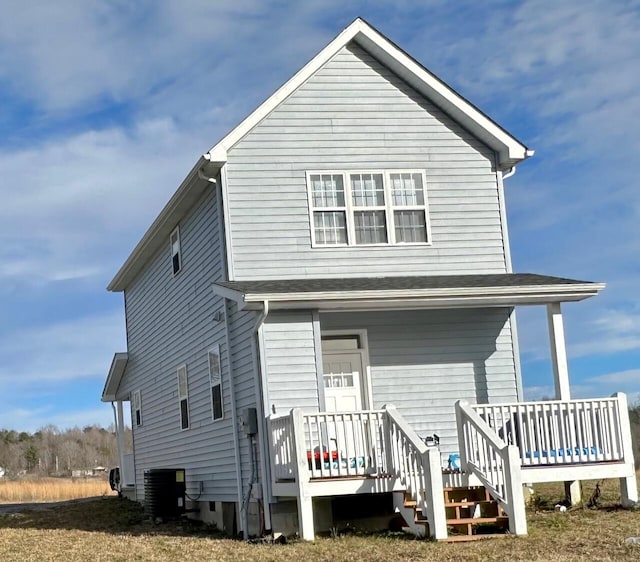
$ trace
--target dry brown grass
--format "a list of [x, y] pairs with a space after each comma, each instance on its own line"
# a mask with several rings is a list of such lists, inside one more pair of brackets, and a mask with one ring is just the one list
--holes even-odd
[[0, 481], [0, 503], [54, 502], [82, 498], [108, 495], [112, 495], [108, 482], [100, 479], [77, 479], [43, 478], [42, 479], [11, 481]]
[[[319, 539], [313, 543], [293, 542], [285, 545], [249, 544], [225, 538], [210, 530], [187, 522], [155, 525], [146, 520], [141, 507], [136, 503], [116, 498], [103, 499], [58, 508], [45, 512], [32, 512], [11, 516], [0, 516], [0, 561], [63, 560], [70, 562], [90, 560], [144, 560], [169, 562], [190, 559], [225, 561], [283, 561], [312, 560], [316, 562], [392, 561], [436, 560], [468, 562], [494, 560], [532, 561], [551, 560], [565, 562], [583, 561], [640, 561], [640, 547], [625, 546], [624, 539], [630, 536], [640, 536], [640, 512], [622, 510], [616, 505], [619, 500], [617, 482], [606, 482], [603, 487], [603, 499], [598, 510], [576, 508], [563, 513], [553, 511], [553, 504], [562, 498], [562, 488], [559, 484], [540, 487], [541, 497], [537, 511], [529, 513], [529, 537], [508, 538], [461, 544], [444, 544], [385, 534], [366, 536], [351, 535]], [[585, 496], [590, 495], [594, 483], [584, 483]]]

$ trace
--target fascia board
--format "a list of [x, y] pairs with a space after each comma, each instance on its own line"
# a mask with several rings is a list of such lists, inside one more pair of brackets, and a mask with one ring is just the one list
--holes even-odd
[[382, 36], [374, 29], [368, 27], [363, 29], [355, 39], [361, 46], [397, 74], [409, 84], [442, 109], [455, 120], [459, 122], [498, 153], [500, 168], [509, 167], [525, 159], [534, 153], [521, 143], [463, 97], [409, 56], [404, 51]]
[[115, 292], [123, 291], [131, 281], [164, 242], [168, 243], [168, 238], [171, 232], [187, 210], [207, 188], [208, 182], [198, 179], [198, 172], [204, 166], [210, 166], [208, 158], [201, 156], [183, 181], [178, 189], [143, 236], [108, 286], [107, 290]]
[[527, 148], [459, 94], [422, 66], [389, 40], [361, 19], [356, 19], [309, 62], [210, 150], [209, 157], [210, 161], [223, 162], [227, 160], [227, 152], [253, 128], [346, 45], [353, 40], [359, 44], [418, 91], [433, 102], [499, 154], [499, 167], [503, 169], [512, 166], [533, 154]]
[[599, 291], [605, 287], [605, 283], [592, 283], [588, 284], [535, 286], [505, 287], [471, 288], [460, 288], [408, 290], [325, 292], [283, 293], [255, 293], [245, 294], [243, 299], [247, 304], [254, 303], [260, 303], [267, 300], [273, 305], [278, 302], [295, 302], [364, 301], [371, 302], [398, 299], [422, 299], [427, 300], [448, 299], [464, 299], [489, 300], [493, 298], [503, 298], [517, 300], [541, 298], [554, 301], [579, 300], [597, 295]]
[[349, 43], [365, 24], [358, 18], [342, 32], [273, 94], [229, 133], [209, 150], [210, 160], [215, 161], [226, 157], [227, 152], [231, 148], [263, 119], [327, 62], [344, 46]]

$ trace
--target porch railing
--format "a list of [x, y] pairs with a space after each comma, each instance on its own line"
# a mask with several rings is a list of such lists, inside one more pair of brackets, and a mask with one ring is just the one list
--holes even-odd
[[474, 474], [498, 501], [509, 516], [509, 531], [517, 535], [527, 535], [527, 527], [519, 459], [517, 449], [500, 438], [493, 428], [480, 417], [469, 404], [463, 401], [457, 401], [455, 406], [461, 465], [464, 471]]
[[522, 466], [581, 464], [625, 460], [625, 428], [621, 420], [621, 408], [626, 412], [627, 405], [624, 395], [617, 395], [611, 398], [561, 401], [551, 401], [488, 405], [475, 405], [471, 407], [502, 440], [518, 449]]
[[269, 418], [272, 449], [272, 472], [275, 482], [297, 480], [301, 487], [323, 479], [373, 476], [396, 477], [429, 519], [431, 534], [436, 538], [446, 538], [446, 520], [442, 487], [441, 460], [438, 448], [428, 448], [392, 405], [383, 409], [353, 412], [328, 412], [306, 413], [294, 408], [287, 416]]

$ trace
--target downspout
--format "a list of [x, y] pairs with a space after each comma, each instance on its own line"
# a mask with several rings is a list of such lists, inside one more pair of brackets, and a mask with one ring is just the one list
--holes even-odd
[[[231, 420], [233, 431], [233, 439], [238, 505], [242, 506], [243, 497], [242, 486], [241, 458], [240, 454], [239, 433], [239, 428], [235, 395], [235, 390], [229, 320], [230, 317], [229, 312], [228, 299], [223, 299], [224, 306], [225, 340], [227, 353], [231, 409]], [[221, 253], [221, 274], [223, 279], [227, 279], [227, 272], [225, 252], [225, 246], [222, 242], [224, 239], [224, 216], [222, 208], [222, 204], [221, 189], [216, 189], [216, 198], [218, 214], [218, 229], [219, 245]], [[198, 171], [198, 177], [207, 181], [213, 184], [218, 188], [218, 183], [215, 178], [203, 175], [201, 168]]]
[[263, 368], [264, 362], [263, 350], [260, 341], [263, 326], [269, 313], [269, 304], [268, 300], [264, 300], [261, 312], [254, 325], [252, 341], [255, 379], [255, 387], [257, 391], [256, 402], [257, 414], [260, 421], [260, 430], [258, 434], [258, 444], [260, 452], [260, 466], [262, 485], [262, 499], [263, 505], [264, 525], [266, 530], [271, 530], [271, 517], [269, 505], [270, 487], [269, 472], [267, 466], [269, 456], [267, 433], [267, 425], [264, 408], [266, 404], [265, 392], [262, 379], [265, 373]]
[[[505, 266], [507, 273], [512, 273], [513, 269], [511, 255], [509, 235], [508, 230], [504, 189], [504, 181], [516, 174], [516, 166], [514, 165], [504, 174], [497, 173], [497, 177], [499, 193], [499, 207], [501, 218], [501, 228], [503, 243], [503, 247], [505, 258]], [[524, 401], [522, 374], [517, 324], [515, 307], [514, 306], [509, 318], [509, 324], [511, 333], [512, 347], [516, 380], [516, 394], [519, 402]]]

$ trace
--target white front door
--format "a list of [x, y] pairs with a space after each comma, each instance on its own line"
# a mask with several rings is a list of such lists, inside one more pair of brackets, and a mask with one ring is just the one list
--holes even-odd
[[363, 409], [362, 389], [363, 385], [363, 365], [361, 352], [344, 352], [340, 353], [332, 352], [323, 354], [323, 378], [326, 410], [332, 412], [359, 411]]
[[325, 407], [328, 412], [339, 412], [333, 421], [327, 421], [326, 428], [326, 434], [329, 450], [338, 452], [340, 466], [347, 469], [348, 473], [360, 473], [364, 468], [366, 429], [362, 417], [347, 412], [360, 412], [363, 408], [363, 365], [362, 356], [360, 350], [350, 352], [326, 352], [323, 356], [323, 376], [325, 400]]

